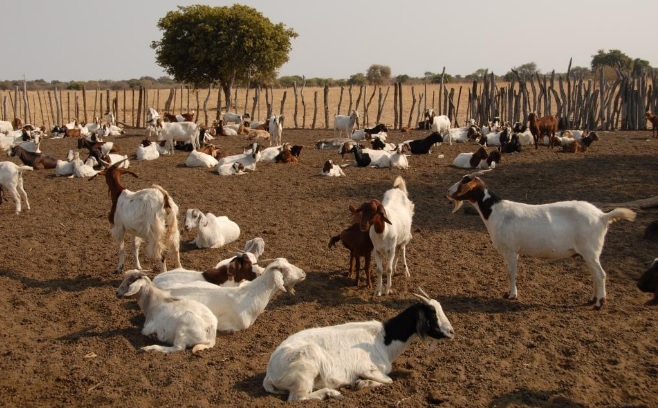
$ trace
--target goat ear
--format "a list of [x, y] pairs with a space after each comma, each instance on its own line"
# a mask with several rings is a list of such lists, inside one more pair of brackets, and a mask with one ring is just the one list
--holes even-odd
[[142, 287], [143, 287], [146, 282], [142, 277], [134, 282], [130, 285], [127, 291], [124, 295], [124, 297], [132, 296], [138, 293]]
[[420, 338], [423, 339], [426, 337], [428, 325], [428, 320], [423, 309], [421, 307], [418, 312], [418, 314], [416, 326], [416, 331]]
[[357, 208], [356, 208], [351, 204], [349, 204], [348, 208], [351, 213], [353, 214], [357, 212], [358, 211]]
[[393, 225], [387, 217], [386, 211], [383, 205], [383, 204], [380, 203], [377, 207], [377, 211], [381, 216], [383, 221], [391, 225]]
[[284, 285], [284, 281], [282, 273], [278, 270], [274, 270], [274, 283], [277, 288], [284, 292], [288, 292], [287, 291]]

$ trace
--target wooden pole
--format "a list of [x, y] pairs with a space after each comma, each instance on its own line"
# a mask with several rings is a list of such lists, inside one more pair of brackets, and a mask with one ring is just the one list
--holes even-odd
[[327, 84], [325, 84], [323, 92], [324, 108], [325, 125], [325, 129], [329, 129], [329, 109], [328, 102], [329, 92], [329, 88]]

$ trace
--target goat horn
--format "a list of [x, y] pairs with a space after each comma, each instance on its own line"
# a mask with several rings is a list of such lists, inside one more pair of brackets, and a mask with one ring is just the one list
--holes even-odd
[[[109, 170], [117, 168], [120, 165], [127, 160], [129, 159], [127, 158], [126, 158], [112, 164], [111, 165], [108, 169]], [[106, 166], [111, 164], [102, 160], [100, 161]]]
[[470, 177], [474, 177], [482, 175], [488, 172], [494, 170], [490, 168], [491, 169], [482, 170], [469, 174]]
[[424, 291], [421, 287], [418, 287], [417, 290], [422, 294], [414, 293], [412, 294], [417, 297], [423, 301], [424, 303], [428, 304], [431, 299]]

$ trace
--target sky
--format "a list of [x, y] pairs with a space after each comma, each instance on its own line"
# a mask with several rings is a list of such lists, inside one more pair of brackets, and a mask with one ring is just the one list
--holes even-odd
[[[425, 0], [334, 0], [328, 1], [300, 0], [243, 0], [238, 3], [254, 7], [274, 23], [282, 23], [300, 34], [292, 43], [289, 61], [280, 68], [278, 76], [299, 75], [324, 78], [345, 79], [357, 73], [365, 73], [373, 63], [390, 67], [392, 75], [424, 76], [425, 72], [441, 73], [443, 66], [450, 75], [468, 75], [482, 68], [501, 75], [522, 64], [534, 62], [541, 72], [566, 72], [571, 57], [575, 66], [589, 67], [592, 56], [599, 50], [619, 49], [631, 58], [641, 58], [658, 68], [658, 47], [654, 44], [658, 31], [654, 20], [658, 12], [658, 0], [631, 0], [626, 6], [614, 1], [553, 0], [549, 2], [514, 0], [471, 0], [449, 1]], [[110, 1], [86, 0], [11, 0], [4, 7], [2, 46], [5, 57], [0, 65], [0, 80], [41, 79], [52, 81], [126, 80], [148, 76], [156, 78], [167, 75], [155, 60], [155, 52], [149, 45], [163, 36], [157, 27], [158, 20], [177, 7], [201, 3], [213, 6], [229, 6], [235, 3], [230, 1], [114, 0]]]

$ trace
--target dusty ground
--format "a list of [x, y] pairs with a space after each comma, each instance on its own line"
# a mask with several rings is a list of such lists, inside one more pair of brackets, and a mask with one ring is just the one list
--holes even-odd
[[[260, 164], [257, 172], [239, 177], [220, 177], [204, 169], [183, 167], [187, 152], [149, 162], [131, 162], [139, 178], [125, 177], [125, 185], [134, 191], [158, 182], [171, 193], [183, 212], [192, 206], [234, 219], [243, 230], [239, 241], [221, 249], [197, 250], [183, 243], [181, 256], [184, 267], [200, 270], [211, 266], [253, 237], [262, 236], [266, 243], [264, 258], [285, 257], [307, 272], [307, 279], [297, 287], [296, 297], [279, 292], [250, 329], [233, 334], [219, 334], [216, 348], [194, 355], [189, 351], [168, 355], [137, 352], [152, 341], [140, 334], [144, 318], [134, 301], [116, 299], [115, 290], [122, 278], [114, 273], [118, 252], [110, 237], [107, 216], [111, 203], [104, 180], [54, 178], [54, 170], [29, 172], [24, 179], [32, 206], [31, 212], [14, 217], [11, 203], [0, 206], [0, 240], [5, 243], [0, 271], [0, 336], [4, 346], [0, 354], [0, 392], [3, 406], [234, 406], [265, 407], [285, 405], [283, 397], [266, 394], [261, 385], [271, 351], [289, 335], [308, 327], [374, 319], [385, 320], [415, 302], [411, 292], [418, 284], [440, 301], [457, 334], [431, 351], [428, 343], [416, 340], [394, 364], [391, 385], [358, 391], [344, 390], [345, 400], [330, 403], [343, 406], [568, 407], [646, 407], [658, 405], [655, 386], [658, 378], [658, 309], [643, 305], [649, 296], [636, 290], [635, 280], [658, 254], [658, 243], [641, 239], [645, 226], [658, 218], [657, 210], [641, 210], [635, 223], [619, 222], [610, 227], [601, 261], [608, 274], [609, 303], [599, 313], [584, 304], [593, 290], [590, 274], [581, 258], [554, 262], [520, 258], [519, 301], [502, 300], [508, 281], [501, 257], [492, 248], [482, 221], [476, 216], [452, 212], [444, 192], [466, 172], [449, 166], [456, 153], [476, 150], [472, 145], [441, 146], [431, 155], [410, 157], [410, 170], [347, 168], [345, 179], [319, 177], [325, 159], [341, 160], [337, 152], [314, 149], [315, 140], [331, 136], [331, 131], [285, 131], [284, 140], [304, 145], [301, 165]], [[601, 202], [621, 202], [658, 195], [658, 139], [649, 140], [650, 132], [622, 133], [605, 133], [586, 155], [555, 154], [545, 147], [505, 157], [497, 169], [483, 178], [501, 198], [532, 203], [577, 199]], [[411, 279], [394, 276], [394, 295], [371, 299], [371, 290], [356, 286], [345, 275], [349, 254], [343, 247], [327, 248], [328, 238], [349, 225], [348, 205], [383, 196], [399, 173], [405, 177], [415, 209], [412, 241], [407, 250]], [[75, 140], [44, 140], [42, 150], [63, 158]], [[115, 139], [126, 152], [133, 153], [143, 133], [136, 130]], [[246, 143], [238, 138], [218, 140], [229, 153], [238, 153]], [[398, 142], [407, 136], [391, 131], [390, 139]], [[155, 263], [144, 259], [143, 266], [152, 269]], [[129, 249], [127, 267], [134, 266]], [[193, 233], [182, 233], [187, 242]]]

